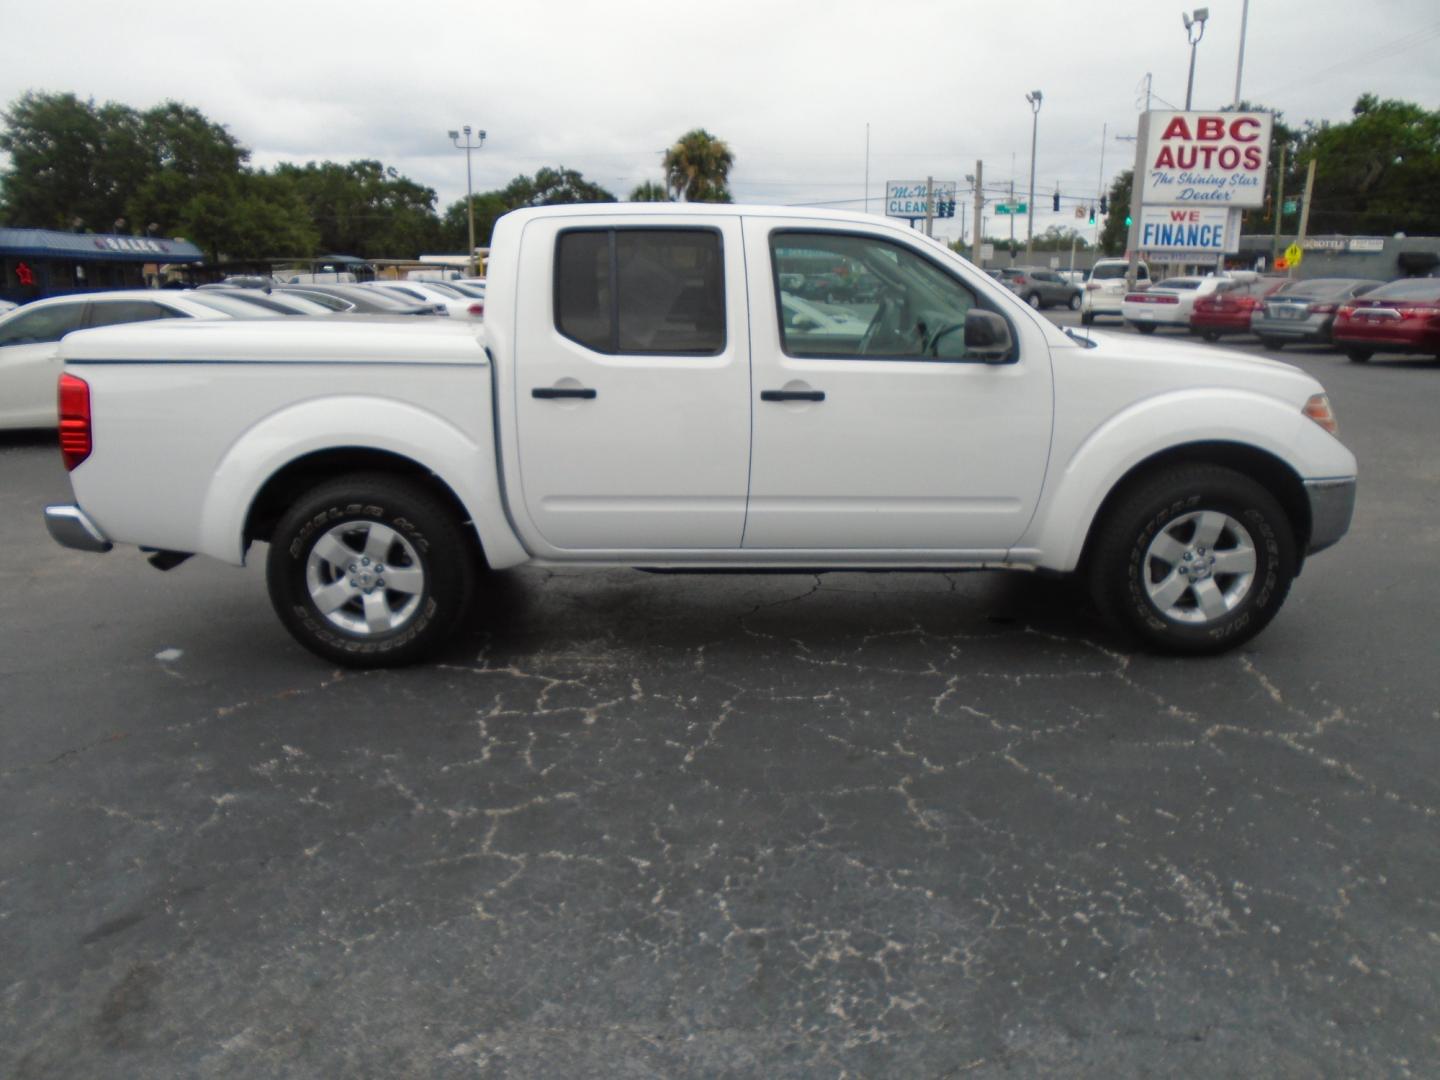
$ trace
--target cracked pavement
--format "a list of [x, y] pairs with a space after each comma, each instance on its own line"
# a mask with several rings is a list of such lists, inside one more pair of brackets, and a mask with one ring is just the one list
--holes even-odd
[[[49, 544], [37, 508], [65, 491], [44, 439], [2, 441], [0, 708], [0, 1076], [561, 1076], [1434, 1075], [1440, 1066], [1440, 886], [1435, 588], [1420, 571], [1429, 553], [1385, 539], [1435, 529], [1437, 475], [1428, 456], [1386, 446], [1393, 475], [1367, 477], [1354, 533], [1308, 567], [1275, 625], [1240, 652], [1184, 662], [1135, 654], [1100, 625], [1073, 587], [1012, 574], [683, 576], [519, 570], [488, 582], [485, 617], [435, 665], [392, 672], [338, 672], [294, 647], [270, 614], [259, 572], [192, 562], [162, 577], [132, 551], [91, 558]], [[1345, 431], [1364, 461], [1372, 441], [1404, 440], [1401, 423]], [[1361, 395], [1325, 368], [1333, 396]]]

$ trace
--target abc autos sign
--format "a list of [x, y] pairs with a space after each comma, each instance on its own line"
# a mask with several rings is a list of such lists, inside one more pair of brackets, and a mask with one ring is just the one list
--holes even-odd
[[1216, 206], [1249, 208], [1263, 205], [1272, 118], [1269, 113], [1197, 112], [1153, 112], [1142, 115], [1141, 140], [1144, 148], [1142, 201], [1145, 206], [1160, 205]]

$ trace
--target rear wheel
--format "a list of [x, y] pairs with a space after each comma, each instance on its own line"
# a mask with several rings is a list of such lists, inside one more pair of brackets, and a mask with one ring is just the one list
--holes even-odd
[[1149, 323], [1135, 323], [1135, 329], [1142, 334], [1154, 334], [1156, 330], [1155, 324]]
[[1255, 480], [1222, 466], [1180, 466], [1157, 474], [1128, 491], [1100, 527], [1090, 563], [1090, 585], [1097, 604], [1112, 621], [1158, 651], [1185, 654], [1215, 653], [1238, 645], [1261, 631], [1275, 615], [1287, 595], [1298, 562], [1292, 527], [1275, 498]]
[[392, 666], [418, 661], [442, 646], [465, 615], [474, 588], [476, 564], [460, 523], [447, 505], [423, 487], [388, 474], [354, 474], [320, 485], [299, 498], [274, 529], [267, 563], [267, 582], [272, 603], [286, 629], [306, 648], [329, 661], [356, 667]]
[[1081, 297], [1077, 292], [1076, 294], [1072, 294], [1068, 302], [1068, 306], [1071, 311], [1079, 310], [1081, 304]]
[[1213, 331], [1202, 331], [1200, 335], [1202, 339], [1208, 342], [1218, 342], [1221, 336], [1218, 332], [1211, 330]]
[[1369, 350], [1350, 349], [1345, 352], [1349, 360], [1356, 363], [1361, 363], [1368, 362], [1374, 354]]
[[1283, 347], [1285, 343], [1283, 339], [1262, 336], [1260, 339], [1262, 346], [1266, 349], [1272, 351], [1280, 351]]
[[1030, 292], [1025, 298], [1026, 302], [1035, 310], [1039, 310], [1043, 307], [1039, 294], [1035, 292]]

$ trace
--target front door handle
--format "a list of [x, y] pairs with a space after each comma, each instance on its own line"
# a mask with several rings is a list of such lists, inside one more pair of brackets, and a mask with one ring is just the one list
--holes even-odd
[[824, 401], [826, 396], [824, 391], [816, 390], [762, 390], [760, 397], [763, 402], [806, 401], [819, 402]]
[[589, 400], [597, 398], [597, 392], [594, 388], [572, 387], [537, 387], [532, 389], [532, 397], [536, 399], [548, 400], [561, 399], [581, 399]]

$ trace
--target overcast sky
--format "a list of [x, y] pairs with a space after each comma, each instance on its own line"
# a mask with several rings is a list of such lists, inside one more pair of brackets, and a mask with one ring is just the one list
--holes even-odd
[[[377, 159], [438, 192], [440, 209], [465, 194], [465, 154], [452, 148], [445, 132], [467, 123], [489, 135], [473, 161], [475, 190], [493, 189], [545, 165], [566, 165], [624, 198], [640, 181], [661, 179], [660, 153], [681, 134], [699, 125], [729, 142], [736, 159], [731, 182], [737, 201], [866, 208], [867, 127], [870, 210], [879, 213], [887, 180], [963, 179], [982, 158], [987, 188], [1029, 189], [1031, 124], [1027, 90], [1044, 91], [1038, 124], [1036, 232], [1055, 220], [1074, 225], [1073, 206], [1053, 217], [1048, 194], [1095, 196], [1103, 167], [1106, 180], [1133, 163], [1133, 137], [1147, 73], [1153, 74], [1154, 108], [1184, 105], [1189, 50], [1179, 5], [1157, 0], [911, 0], [905, 3], [798, 0], [543, 2], [241, 2], [156, 3], [0, 0], [0, 103], [33, 88], [143, 107], [176, 98], [228, 126], [263, 168], [282, 161]], [[1241, 95], [1298, 121], [1346, 119], [1357, 96], [1366, 91], [1440, 108], [1440, 6], [1433, 0], [1251, 0]], [[1209, 21], [1197, 53], [1194, 107], [1216, 108], [1234, 99], [1242, 0], [1209, 0]], [[958, 235], [959, 220], [937, 230]]]

